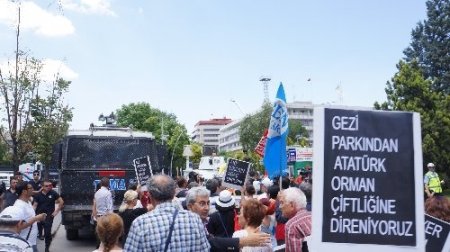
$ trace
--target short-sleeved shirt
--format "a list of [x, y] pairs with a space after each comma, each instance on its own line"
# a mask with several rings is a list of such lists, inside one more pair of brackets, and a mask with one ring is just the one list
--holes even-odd
[[305, 209], [300, 209], [295, 216], [288, 220], [285, 226], [285, 242], [286, 246], [285, 251], [288, 252], [293, 252], [302, 251], [302, 245], [305, 238], [306, 237], [311, 235], [311, 227], [312, 225], [311, 212], [309, 212]]
[[[22, 210], [19, 214], [19, 218], [24, 220], [27, 222], [31, 222], [31, 218], [35, 217], [35, 212], [30, 202], [26, 202], [22, 200], [18, 199], [15, 203], [14, 206], [16, 206]], [[38, 232], [37, 223], [35, 222], [30, 226], [22, 230], [21, 229], [20, 236], [28, 241], [31, 246], [36, 245], [36, 240]], [[30, 230], [31, 227], [31, 232]], [[28, 235], [28, 240], [27, 238]]]
[[184, 210], [180, 210], [178, 203], [169, 202], [165, 202], [157, 205], [154, 210], [138, 217], [132, 223], [124, 249], [126, 251], [164, 251], [164, 247], [166, 242], [176, 209], [179, 209], [175, 219], [173, 230], [169, 244], [168, 251], [180, 251], [205, 252], [210, 251], [210, 245], [207, 238], [204, 226], [200, 218], [197, 214]]
[[49, 216], [50, 215], [55, 211], [55, 202], [61, 197], [58, 193], [53, 190], [52, 190], [45, 194], [42, 191], [35, 195], [34, 198], [34, 202], [37, 203], [36, 212], [36, 214], [45, 213]]
[[15, 233], [4, 231], [0, 231], [0, 251], [16, 252], [32, 252], [33, 250], [32, 248], [27, 241]]
[[37, 181], [32, 180], [28, 183], [32, 185], [33, 189], [33, 191], [38, 191], [40, 190], [42, 186], [41, 184], [42, 180], [41, 182], [40, 180], [36, 182]]
[[3, 205], [3, 209], [9, 206], [15, 205], [14, 204], [15, 202], [18, 198], [18, 194], [16, 192], [12, 192], [9, 188], [8, 191], [7, 189], [3, 195], [4, 202]]

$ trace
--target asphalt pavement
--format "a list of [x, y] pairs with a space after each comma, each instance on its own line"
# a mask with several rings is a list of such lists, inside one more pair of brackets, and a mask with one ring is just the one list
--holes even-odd
[[[62, 225], [61, 224], [62, 217], [61, 216], [61, 212], [59, 212], [55, 217], [53, 222], [52, 229], [52, 236], [54, 237], [57, 232], [58, 232], [59, 228], [61, 228]], [[39, 252], [40, 251], [44, 251], [45, 249], [45, 241], [43, 240], [37, 239], [37, 244]]]

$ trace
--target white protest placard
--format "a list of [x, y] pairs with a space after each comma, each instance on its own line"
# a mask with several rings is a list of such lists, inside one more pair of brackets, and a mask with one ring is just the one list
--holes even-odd
[[321, 167], [313, 172], [313, 221], [311, 249], [315, 251], [377, 252], [425, 251], [424, 230], [424, 214], [422, 172], [422, 158], [420, 117], [418, 113], [362, 110], [345, 107], [316, 107], [314, 113], [314, 167]]

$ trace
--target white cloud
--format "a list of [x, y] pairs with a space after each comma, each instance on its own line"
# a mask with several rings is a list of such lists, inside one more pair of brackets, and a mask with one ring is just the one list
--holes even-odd
[[64, 9], [75, 11], [86, 14], [96, 14], [113, 16], [117, 16], [115, 12], [111, 9], [111, 4], [109, 0], [62, 0], [61, 3]]
[[[33, 2], [27, 1], [23, 1], [21, 5], [21, 28], [24, 30], [31, 30], [40, 35], [49, 37], [66, 36], [74, 33], [75, 29], [71, 21], [62, 15], [56, 15], [40, 7]], [[0, 23], [12, 26], [16, 26], [18, 18], [17, 15], [17, 4], [6, 0], [0, 0]]]
[[41, 62], [43, 63], [43, 68], [41, 72], [41, 78], [44, 80], [51, 81], [55, 79], [56, 72], [57, 73], [59, 73], [59, 76], [67, 80], [73, 80], [77, 78], [78, 78], [78, 74], [69, 67], [63, 62], [59, 60], [49, 59], [45, 59]]
[[[62, 61], [53, 59], [43, 59], [42, 62], [42, 68], [39, 77], [43, 82], [50, 82], [55, 80], [56, 74], [60, 73], [59, 74], [59, 78], [60, 76], [66, 80], [73, 80], [78, 78], [78, 74], [68, 66]], [[0, 68], [2, 71], [3, 77], [6, 78], [10, 73], [14, 73], [14, 68], [15, 66], [13, 62], [4, 61], [0, 63]]]

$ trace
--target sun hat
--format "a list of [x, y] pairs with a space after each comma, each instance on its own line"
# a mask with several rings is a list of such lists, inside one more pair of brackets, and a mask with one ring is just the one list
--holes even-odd
[[436, 166], [432, 163], [428, 163], [427, 166], [429, 168], [433, 168]]
[[235, 200], [230, 191], [226, 190], [222, 190], [224, 191], [221, 191], [217, 200], [216, 201], [216, 205], [221, 206], [219, 207], [227, 208], [232, 206], [235, 204]]

